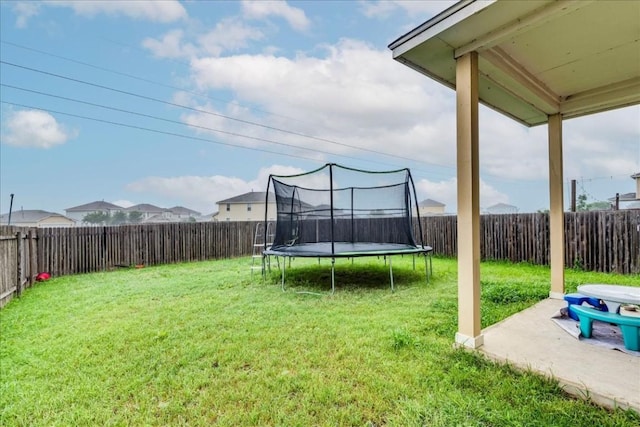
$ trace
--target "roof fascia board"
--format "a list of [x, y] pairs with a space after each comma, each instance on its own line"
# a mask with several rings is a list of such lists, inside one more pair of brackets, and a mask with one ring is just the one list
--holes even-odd
[[454, 50], [454, 57], [457, 58], [472, 51], [480, 51], [488, 49], [522, 32], [530, 30], [588, 5], [594, 1], [591, 0], [564, 0], [551, 3], [534, 11], [524, 18], [517, 19], [502, 27], [479, 36], [469, 43]]
[[396, 58], [396, 60], [406, 66], [420, 73], [425, 75], [434, 80], [454, 90], [456, 89], [455, 84], [432, 73], [428, 70], [413, 62], [403, 57]]
[[473, 15], [486, 8], [498, 0], [471, 0], [456, 4], [409, 33], [395, 41], [388, 46], [391, 50], [394, 59], [430, 39], [435, 37], [446, 30]]

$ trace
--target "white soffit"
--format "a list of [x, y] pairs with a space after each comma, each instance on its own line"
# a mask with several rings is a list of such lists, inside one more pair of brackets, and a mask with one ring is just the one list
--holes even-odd
[[580, 116], [640, 103], [640, 0], [579, 1], [561, 0], [518, 1], [466, 0], [458, 3], [390, 44], [394, 59], [450, 87], [455, 89], [455, 59], [473, 50], [479, 53], [479, 95], [482, 103], [503, 113], [528, 126], [546, 123], [548, 114], [562, 113], [564, 118]]

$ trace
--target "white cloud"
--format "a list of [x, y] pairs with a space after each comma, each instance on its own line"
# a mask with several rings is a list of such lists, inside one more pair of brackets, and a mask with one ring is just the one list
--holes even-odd
[[[244, 102], [273, 113], [269, 117], [247, 110], [242, 119], [263, 122], [267, 119], [271, 126], [309, 135], [315, 135], [344, 144], [368, 148], [377, 151], [391, 152], [389, 146], [395, 146], [394, 152], [418, 160], [452, 164], [452, 150], [445, 150], [448, 154], [440, 155], [444, 137], [454, 143], [453, 134], [447, 126], [453, 123], [453, 97], [445, 98], [446, 88], [433, 84], [427, 89], [428, 83], [424, 77], [390, 60], [388, 52], [374, 49], [361, 42], [346, 39], [334, 46], [324, 46], [325, 57], [298, 56], [293, 59], [268, 55], [239, 55], [228, 57], [210, 57], [192, 61], [193, 80], [201, 90], [231, 90]], [[353, 150], [340, 145], [283, 134], [275, 134], [277, 139], [303, 146], [311, 146], [335, 153], [353, 153]], [[228, 122], [211, 119], [218, 126], [235, 126]], [[433, 123], [448, 124], [436, 128]], [[248, 127], [244, 124], [244, 134]]]
[[[445, 211], [448, 213], [455, 213], [457, 208], [457, 178], [450, 179], [436, 182], [423, 179], [416, 182], [416, 189], [419, 201], [428, 198], [445, 204]], [[498, 203], [509, 203], [509, 196], [481, 180], [480, 185], [480, 203], [481, 207], [488, 207]]]
[[187, 18], [187, 12], [180, 2], [176, 0], [152, 1], [148, 0], [128, 1], [96, 0], [88, 1], [76, 1], [56, 0], [42, 3], [52, 6], [72, 8], [76, 14], [91, 17], [100, 14], [104, 14], [116, 16], [122, 15], [130, 18], [164, 23], [171, 22]]
[[237, 51], [248, 46], [249, 41], [261, 40], [265, 35], [258, 29], [251, 27], [236, 19], [226, 19], [217, 23], [214, 29], [196, 37], [194, 42], [186, 41], [188, 37], [182, 29], [174, 29], [167, 32], [159, 38], [148, 37], [143, 40], [142, 46], [150, 50], [158, 58], [194, 58], [201, 55], [219, 56], [226, 52]]
[[245, 1], [241, 2], [245, 18], [262, 19], [272, 16], [283, 17], [294, 30], [303, 31], [309, 28], [310, 22], [303, 10], [298, 8], [289, 6], [285, 1]]
[[13, 9], [14, 13], [17, 15], [15, 24], [17, 28], [27, 28], [28, 20], [39, 13], [39, 3], [31, 1], [19, 1], [14, 4]]
[[188, 15], [186, 10], [178, 0], [165, 0], [161, 1], [145, 0], [132, 1], [110, 0], [95, 0], [89, 1], [67, 0], [49, 0], [45, 1], [17, 1], [12, 8], [16, 16], [16, 28], [26, 28], [30, 19], [40, 13], [45, 6], [70, 8], [78, 15], [90, 17], [100, 14], [105, 14], [115, 16], [121, 15], [134, 19], [165, 23], [186, 19]]
[[189, 58], [193, 56], [198, 52], [198, 48], [191, 43], [183, 42], [184, 34], [183, 30], [179, 29], [175, 29], [169, 31], [163, 35], [160, 39], [148, 38], [143, 39], [142, 46], [150, 50], [156, 57], [163, 58], [180, 58], [184, 57]]
[[582, 177], [623, 176], [632, 174], [640, 171], [640, 107], [636, 106], [628, 108], [565, 121], [563, 125], [563, 142], [564, 148], [563, 157], [565, 165], [565, 176], [570, 179]]
[[217, 23], [214, 29], [198, 38], [199, 45], [204, 53], [215, 56], [219, 56], [222, 52], [229, 51], [235, 51], [248, 46], [248, 41], [254, 41], [264, 39], [264, 34], [259, 29], [249, 26], [237, 19], [226, 19]]
[[483, 106], [480, 110], [480, 144], [481, 173], [489, 174], [502, 179], [527, 180], [544, 179], [548, 177], [548, 158], [547, 154], [548, 148], [546, 126], [527, 128], [512, 120], [506, 118], [502, 115]]
[[68, 140], [76, 137], [78, 132], [74, 130], [67, 130], [63, 125], [59, 124], [53, 116], [49, 113], [37, 110], [22, 110], [8, 113], [2, 128], [6, 129], [2, 136], [2, 141], [7, 144], [22, 147], [47, 148], [66, 143]]

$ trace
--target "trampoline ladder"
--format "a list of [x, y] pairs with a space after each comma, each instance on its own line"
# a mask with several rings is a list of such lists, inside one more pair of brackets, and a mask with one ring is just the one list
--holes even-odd
[[[252, 276], [254, 271], [259, 269], [264, 275], [266, 264], [270, 267], [268, 256], [266, 260], [263, 251], [270, 245], [273, 238], [272, 226], [271, 222], [267, 223], [266, 231], [265, 232], [263, 222], [258, 222], [255, 227], [252, 256], [251, 271]], [[261, 259], [259, 265], [255, 264], [257, 259]], [[265, 246], [265, 234], [266, 233], [267, 242]]]

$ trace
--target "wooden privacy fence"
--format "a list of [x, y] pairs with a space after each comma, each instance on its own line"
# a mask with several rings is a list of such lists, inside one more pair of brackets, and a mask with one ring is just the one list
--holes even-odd
[[34, 283], [37, 272], [37, 259], [35, 230], [28, 230], [24, 231], [11, 227], [4, 227], [0, 232], [0, 307], [2, 307], [15, 295], [19, 296], [24, 288], [31, 286]]
[[[247, 256], [252, 254], [256, 222], [207, 222], [89, 227], [22, 229], [0, 226], [0, 306], [24, 288], [31, 285], [37, 273], [46, 271], [55, 276], [101, 271], [138, 265], [150, 265]], [[565, 265], [591, 271], [640, 274], [640, 211], [630, 211], [565, 213]], [[481, 216], [481, 257], [485, 260], [503, 260], [549, 265], [549, 219], [547, 213], [529, 214], [485, 215]], [[425, 244], [432, 246], [436, 255], [457, 256], [457, 216], [431, 216], [421, 219]], [[385, 226], [378, 217], [372, 224], [357, 224], [361, 239], [364, 231], [386, 235], [394, 230], [391, 223]]]
[[[626, 210], [624, 211], [605, 211], [565, 213], [565, 267], [577, 267], [588, 271], [611, 272], [626, 274], [640, 274], [640, 210]], [[528, 262], [541, 265], [549, 265], [549, 215], [544, 213], [525, 214], [481, 215], [480, 222], [481, 259], [486, 260], [507, 260], [513, 262]], [[425, 243], [433, 247], [435, 254], [447, 256], [457, 256], [457, 216], [441, 216], [422, 218], [422, 224]]]
[[139, 265], [151, 265], [237, 257], [251, 254], [255, 223], [247, 222], [208, 222], [206, 223], [177, 223], [96, 227], [44, 228], [38, 229], [38, 242], [39, 268], [56, 276], [105, 270], [121, 267], [129, 267]]

